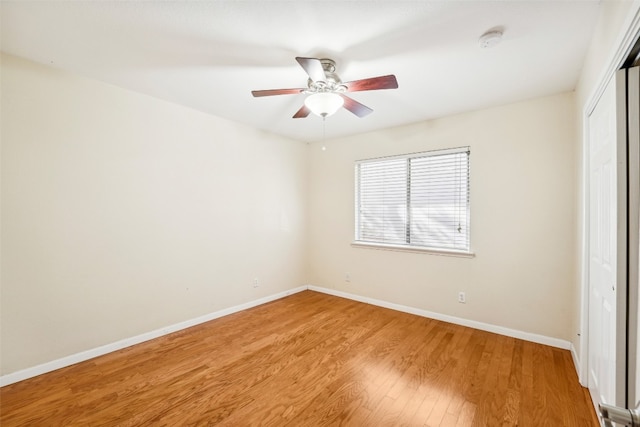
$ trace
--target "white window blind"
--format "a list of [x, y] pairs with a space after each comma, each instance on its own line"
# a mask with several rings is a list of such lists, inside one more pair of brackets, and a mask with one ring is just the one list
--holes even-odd
[[356, 242], [373, 243], [442, 250], [448, 250], [468, 252], [470, 248], [469, 231], [469, 147], [437, 151], [378, 159], [364, 160], [356, 162]]

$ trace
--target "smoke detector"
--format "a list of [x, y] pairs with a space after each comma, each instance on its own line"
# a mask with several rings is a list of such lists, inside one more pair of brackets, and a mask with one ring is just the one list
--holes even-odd
[[503, 30], [490, 30], [481, 36], [479, 40], [479, 44], [481, 48], [490, 48], [495, 46], [501, 42], [503, 34]]

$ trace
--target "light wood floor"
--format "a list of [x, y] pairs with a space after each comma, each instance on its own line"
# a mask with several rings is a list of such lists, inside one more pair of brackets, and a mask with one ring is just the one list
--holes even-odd
[[305, 426], [343, 425], [362, 426], [598, 426], [587, 392], [578, 383], [569, 351], [549, 347], [312, 292], [307, 291], [258, 307], [0, 389], [0, 424], [4, 427], [19, 425], [42, 426], [154, 425]]

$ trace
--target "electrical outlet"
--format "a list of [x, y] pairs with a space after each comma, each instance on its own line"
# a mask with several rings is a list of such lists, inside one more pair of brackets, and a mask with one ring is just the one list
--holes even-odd
[[351, 278], [350, 273], [346, 272], [348, 273], [345, 273], [345, 281], [347, 282], [351, 282]]
[[459, 292], [458, 295], [458, 302], [461, 303], [466, 303], [466, 297], [465, 292]]
[[253, 283], [253, 287], [255, 288], [259, 287], [259, 280], [258, 278], [254, 278]]

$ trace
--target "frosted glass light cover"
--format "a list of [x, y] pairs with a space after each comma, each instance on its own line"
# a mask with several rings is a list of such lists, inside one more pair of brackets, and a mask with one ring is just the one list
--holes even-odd
[[317, 93], [309, 96], [305, 99], [304, 103], [311, 111], [313, 113], [321, 117], [327, 117], [333, 115], [337, 110], [343, 106], [344, 100], [340, 95], [333, 93]]

